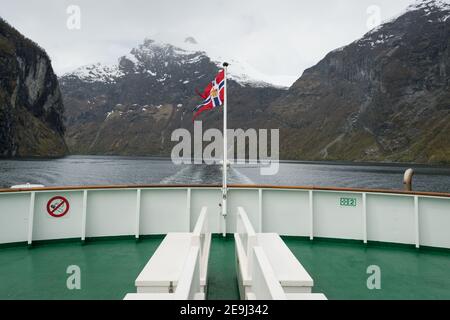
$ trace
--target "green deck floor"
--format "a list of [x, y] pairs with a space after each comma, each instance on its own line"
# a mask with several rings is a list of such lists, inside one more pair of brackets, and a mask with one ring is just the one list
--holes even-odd
[[[31, 248], [23, 246], [0, 248], [0, 299], [122, 299], [126, 293], [135, 291], [134, 280], [158, 246], [163, 237], [153, 237], [138, 241], [132, 240], [105, 240], [89, 242], [84, 245], [76, 242], [49, 243], [36, 245]], [[324, 292], [329, 299], [450, 299], [450, 251], [418, 250], [408, 247], [371, 245], [367, 246], [357, 243], [316, 240], [312, 242], [297, 238], [284, 238], [286, 243], [315, 280], [314, 292]], [[238, 299], [238, 293], [234, 261], [234, 242], [232, 237], [222, 238], [218, 236], [213, 238], [210, 257], [208, 299]], [[81, 270], [81, 290], [68, 290], [66, 286], [67, 277], [66, 270], [69, 265], [78, 265]], [[367, 277], [366, 270], [369, 265], [378, 265], [381, 269], [381, 290], [369, 290], [366, 285]]]

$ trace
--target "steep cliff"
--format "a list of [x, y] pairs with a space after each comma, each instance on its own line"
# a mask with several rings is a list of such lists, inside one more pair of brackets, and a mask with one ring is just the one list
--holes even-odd
[[30, 40], [26, 38], [0, 18], [0, 157], [61, 156], [67, 153], [67, 148], [63, 138], [64, 132], [63, 112], [64, 108], [57, 78], [53, 72], [50, 60], [44, 50]]
[[284, 158], [326, 160], [391, 161], [430, 163], [450, 163], [450, 5], [448, 1], [434, 0], [425, 0], [409, 7], [403, 15], [366, 34], [363, 38], [330, 53], [315, 66], [307, 70], [285, 95], [274, 103], [270, 108], [282, 129], [282, 153]]

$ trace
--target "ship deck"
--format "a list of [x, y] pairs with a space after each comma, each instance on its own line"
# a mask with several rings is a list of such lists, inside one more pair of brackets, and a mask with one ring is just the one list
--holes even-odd
[[[163, 239], [163, 236], [152, 236], [138, 240], [121, 238], [97, 239], [82, 244], [78, 241], [53, 241], [33, 244], [29, 249], [26, 245], [0, 247], [0, 299], [121, 299], [129, 292], [135, 292], [134, 280]], [[316, 240], [312, 241], [302, 238], [284, 237], [285, 242], [315, 280], [314, 292], [322, 292], [330, 299], [450, 299], [450, 251], [424, 248], [416, 249], [410, 246], [378, 244], [371, 243], [367, 245], [358, 242], [331, 240]], [[239, 299], [234, 258], [234, 241], [232, 236], [225, 237], [214, 236], [210, 253], [208, 299]], [[78, 265], [81, 270], [81, 290], [67, 290], [66, 282], [69, 275], [66, 271], [69, 265]], [[378, 265], [381, 269], [381, 290], [369, 290], [366, 283], [369, 276], [366, 272], [368, 265]]]

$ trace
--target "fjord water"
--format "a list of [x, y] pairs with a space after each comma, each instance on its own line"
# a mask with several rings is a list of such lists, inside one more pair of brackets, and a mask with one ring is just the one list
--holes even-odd
[[[99, 185], [118, 184], [221, 184], [221, 167], [214, 165], [176, 165], [169, 159], [138, 157], [96, 156], [70, 156], [60, 159], [40, 159], [0, 160], [0, 187], [9, 187], [13, 185], [28, 183], [52, 186]], [[262, 176], [258, 166], [242, 165], [232, 165], [229, 171], [229, 184], [264, 184], [288, 186], [316, 186], [364, 188], [403, 189], [402, 180], [404, 171], [410, 167], [414, 168], [415, 174], [413, 186], [414, 190], [438, 192], [450, 192], [450, 167], [439, 167], [415, 165], [360, 164], [313, 162], [281, 162], [278, 174], [271, 176]]]

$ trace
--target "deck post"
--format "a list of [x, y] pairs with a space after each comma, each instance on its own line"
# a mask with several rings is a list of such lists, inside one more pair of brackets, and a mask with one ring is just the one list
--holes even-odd
[[87, 212], [87, 203], [88, 191], [84, 189], [83, 194], [82, 213], [81, 237], [81, 241], [85, 241], [86, 235], [86, 230]]
[[191, 230], [191, 224], [190, 226], [191, 220], [191, 188], [187, 188], [187, 195], [186, 206], [187, 222], [188, 227], [187, 229], [189, 233]]
[[367, 195], [366, 193], [362, 193], [362, 215], [363, 233], [363, 240], [364, 244], [367, 244], [368, 241], [367, 236], [367, 203], [366, 201]]
[[314, 238], [314, 220], [313, 222], [314, 216], [313, 199], [313, 191], [311, 190], [309, 190], [309, 202], [310, 220], [310, 240], [313, 240]]
[[135, 238], [138, 239], [139, 239], [140, 229], [140, 220], [141, 202], [141, 189], [137, 189], [136, 200], [136, 213]]
[[29, 214], [28, 219], [28, 240], [27, 238], [28, 245], [31, 245], [32, 244], [32, 240], [34, 220], [34, 216], [35, 198], [35, 193], [33, 190], [30, 194]]
[[419, 226], [419, 199], [417, 195], [415, 196], [414, 197], [414, 210], [415, 228], [415, 244], [416, 248], [418, 248], [420, 247]]
[[262, 215], [263, 211], [262, 204], [262, 190], [261, 187], [258, 191], [258, 207], [259, 225], [259, 232], [263, 232], [262, 229]]

